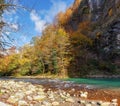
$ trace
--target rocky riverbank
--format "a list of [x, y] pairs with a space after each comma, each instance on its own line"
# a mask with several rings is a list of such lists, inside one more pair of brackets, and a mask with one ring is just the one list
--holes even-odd
[[88, 99], [89, 95], [90, 95], [89, 92], [82, 90], [78, 92], [75, 92], [76, 89], [72, 88], [68, 89], [70, 90], [56, 89], [51, 89], [38, 84], [33, 84], [29, 82], [18, 81], [10, 80], [4, 80], [0, 81], [0, 106], [67, 106], [65, 105], [70, 106], [116, 106], [118, 105], [117, 101], [118, 103], [117, 99], [112, 99], [111, 102], [109, 101], [96, 100], [92, 100]]

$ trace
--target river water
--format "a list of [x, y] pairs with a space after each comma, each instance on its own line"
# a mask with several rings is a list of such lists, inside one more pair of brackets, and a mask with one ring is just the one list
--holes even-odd
[[104, 88], [120, 88], [120, 78], [115, 78], [117, 79], [113, 78], [115, 79], [111, 78], [87, 78], [89, 79], [85, 78], [87, 79], [83, 78], [70, 78], [66, 80], [70, 81], [74, 81], [72, 82], [80, 84], [85, 84], [94, 86]]
[[85, 88], [89, 89], [98, 88], [109, 88], [120, 89], [120, 79], [99, 79], [101, 78], [97, 79], [92, 79], [76, 78], [62, 79], [63, 80], [59, 79], [53, 79], [37, 78], [7, 78], [3, 77], [5, 78], [0, 78], [0, 80], [13, 80], [17, 81], [30, 82], [34, 84], [40, 84], [44, 86], [47, 86], [51, 88], [58, 89], [68, 89], [77, 87], [78, 88]]

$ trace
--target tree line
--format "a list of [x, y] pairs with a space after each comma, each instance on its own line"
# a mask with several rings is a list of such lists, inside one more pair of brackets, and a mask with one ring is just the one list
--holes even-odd
[[[17, 50], [13, 47], [8, 50], [8, 54], [6, 55], [1, 55], [0, 62], [0, 75], [3, 76], [8, 76], [12, 75], [13, 76], [34, 75], [56, 75], [60, 77], [67, 77], [65, 76], [74, 77], [85, 76], [98, 73], [99, 74], [103, 72], [107, 72], [112, 74], [115, 73], [116, 67], [117, 66], [108, 61], [104, 61], [100, 60], [99, 59], [96, 54], [94, 49], [95, 45], [94, 39], [93, 39], [89, 36], [88, 35], [89, 31], [92, 30], [90, 26], [92, 22], [85, 20], [81, 22], [80, 22], [77, 29], [73, 31], [70, 26], [67, 22], [73, 16], [74, 10], [76, 13], [76, 9], [78, 8], [80, 0], [76, 0], [76, 1], [73, 6], [67, 9], [65, 13], [59, 13], [55, 18], [55, 22], [47, 26], [40, 36], [37, 36], [33, 38], [29, 44], [26, 44], [22, 47]], [[69, 30], [66, 30], [66, 24], [69, 28]], [[0, 27], [1, 31], [3, 27]], [[0, 15], [3, 13], [2, 11]], [[1, 7], [0, 10], [2, 10]]]

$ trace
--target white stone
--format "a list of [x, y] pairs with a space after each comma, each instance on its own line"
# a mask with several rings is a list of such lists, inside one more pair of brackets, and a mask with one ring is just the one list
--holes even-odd
[[18, 98], [13, 97], [15, 96], [10, 96], [7, 101], [7, 102], [12, 103], [16, 103], [18, 100]]
[[91, 104], [87, 104], [84, 106], [93, 106]]
[[48, 98], [53, 99], [54, 97], [53, 93], [52, 95], [51, 93]]
[[15, 96], [16, 98], [23, 99], [24, 98], [24, 94], [22, 93], [16, 93]]
[[52, 106], [52, 104], [48, 102], [44, 101], [43, 100], [43, 105], [48, 106]]
[[2, 89], [0, 91], [1, 93], [5, 93], [6, 90]]
[[71, 98], [67, 98], [66, 101], [69, 102], [73, 103], [75, 101]]
[[52, 105], [54, 106], [58, 106], [59, 104], [59, 102], [52, 102]]
[[31, 101], [34, 99], [30, 96], [27, 96], [27, 99]]
[[68, 97], [70, 97], [70, 94], [68, 93], [65, 95]]
[[84, 100], [80, 100], [81, 103], [85, 104], [87, 102]]
[[33, 104], [29, 104], [29, 106], [35, 106]]
[[44, 95], [45, 93], [42, 91], [40, 91], [36, 94], [40, 95]]
[[81, 91], [80, 97], [85, 98], [87, 98], [88, 92], [83, 92]]
[[100, 105], [102, 106], [109, 106], [110, 104], [110, 102], [105, 102]]
[[90, 103], [94, 105], [97, 103], [93, 101]]
[[74, 88], [70, 90], [72, 90], [74, 93], [75, 89]]
[[12, 106], [7, 104], [6, 104], [2, 102], [0, 102], [0, 106]]
[[19, 100], [21, 101], [18, 101], [18, 106], [28, 106], [27, 102], [23, 100]]
[[112, 102], [116, 103], [117, 101], [117, 99], [112, 99]]
[[118, 106], [118, 103], [112, 103], [113, 106]]
[[43, 92], [44, 90], [45, 89], [39, 88], [39, 92]]
[[29, 95], [33, 93], [30, 89], [29, 91], [26, 91], [25, 94]]
[[38, 96], [40, 95], [36, 96], [33, 96], [33, 99], [37, 101], [41, 101], [41, 100], [45, 99], [46, 96], [42, 95]]

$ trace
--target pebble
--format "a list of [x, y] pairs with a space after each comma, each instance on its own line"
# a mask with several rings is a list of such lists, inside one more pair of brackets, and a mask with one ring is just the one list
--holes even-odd
[[18, 106], [28, 106], [27, 102], [23, 100], [19, 100], [21, 101], [18, 101]]
[[65, 95], [68, 97], [70, 97], [70, 94], [68, 93]]
[[70, 103], [76, 102], [71, 98], [67, 98], [66, 101], [68, 102], [72, 102]]
[[105, 102], [100, 105], [102, 106], [109, 106], [110, 104], [110, 102]]
[[37, 96], [33, 96], [33, 99], [37, 101], [41, 101], [45, 99], [45, 96], [43, 95], [39, 95]]
[[84, 100], [80, 100], [81, 104], [85, 104], [87, 102]]
[[13, 97], [15, 96], [10, 96], [7, 101], [7, 102], [15, 104], [18, 100], [18, 98]]
[[30, 96], [27, 96], [27, 98], [30, 102], [31, 101], [34, 99]]
[[30, 91], [26, 91], [25, 94], [29, 95], [33, 93], [31, 90]]
[[98, 102], [97, 103], [93, 101], [90, 103], [94, 105], [96, 104], [99, 105], [101, 104]]
[[118, 103], [112, 103], [112, 106], [118, 106]]
[[52, 104], [46, 101], [43, 101], [42, 104], [46, 106], [52, 106]]
[[115, 103], [117, 102], [117, 99], [112, 99], [112, 102]]
[[87, 98], [88, 92], [83, 92], [81, 91], [80, 97], [85, 98]]
[[[114, 106], [118, 106], [117, 101], [117, 99], [112, 99], [111, 102], [95, 101], [89, 101], [86, 99], [88, 95], [88, 92], [81, 92], [80, 96], [85, 99], [77, 101], [75, 99], [76, 97], [71, 98], [73, 97], [70, 95], [71, 94], [64, 91], [65, 90], [60, 90], [60, 89], [56, 91], [55, 92], [50, 89], [49, 88], [47, 92], [44, 91], [46, 91], [44, 87], [40, 85], [34, 85], [30, 83], [26, 83], [21, 81], [20, 82], [16, 82], [11, 80], [7, 81], [0, 81], [0, 98], [1, 98], [7, 102], [14, 105], [18, 104], [17, 106], [49, 106], [61, 106], [61, 102], [63, 104], [67, 104], [67, 103], [72, 105], [73, 104], [78, 101], [78, 102], [80, 105], [91, 106], [110, 106], [108, 105]], [[0, 102], [0, 106], [11, 106], [4, 103]], [[74, 87], [73, 89], [70, 89], [70, 91], [75, 91]], [[76, 96], [75, 94], [72, 95]], [[79, 96], [79, 93], [78, 94]]]
[[6, 104], [2, 102], [0, 102], [0, 106], [12, 106], [7, 104]]
[[59, 104], [59, 102], [52, 102], [52, 105], [54, 106], [58, 106]]
[[15, 96], [16, 98], [23, 99], [24, 98], [24, 94], [22, 93], [16, 93]]
[[87, 104], [84, 106], [93, 106], [91, 104]]
[[75, 89], [73, 88], [70, 90], [73, 92], [75, 92]]

